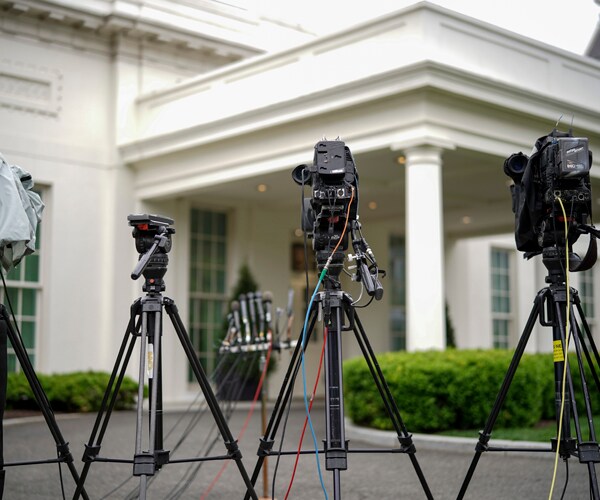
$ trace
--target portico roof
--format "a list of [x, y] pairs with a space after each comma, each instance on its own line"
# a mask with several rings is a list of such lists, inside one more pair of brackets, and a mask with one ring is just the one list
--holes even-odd
[[[409, 7], [291, 49], [246, 60], [152, 94], [137, 99], [135, 139], [120, 145], [123, 161], [135, 169], [135, 190], [140, 199], [168, 198], [201, 192], [209, 198], [251, 198], [258, 195], [249, 186], [259, 181], [278, 186], [267, 198], [273, 204], [296, 204], [296, 190], [288, 174], [295, 165], [311, 161], [313, 144], [323, 136], [332, 139], [339, 135], [351, 148], [360, 167], [362, 198], [378, 200], [380, 217], [403, 215], [404, 174], [395, 159], [409, 147], [426, 144], [438, 146], [443, 150], [443, 195], [446, 233], [512, 231], [505, 176], [501, 169], [504, 158], [515, 151], [529, 152], [536, 138], [549, 132], [562, 114], [563, 129], [568, 128], [572, 114], [575, 134], [590, 137], [590, 149], [600, 151], [600, 61], [566, 52], [423, 1]], [[485, 217], [474, 217], [467, 229], [463, 217], [476, 213]]]

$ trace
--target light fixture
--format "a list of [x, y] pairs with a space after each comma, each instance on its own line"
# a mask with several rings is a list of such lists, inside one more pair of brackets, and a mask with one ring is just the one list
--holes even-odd
[[368, 208], [371, 210], [376, 210], [378, 206], [376, 201], [370, 201], [368, 204]]
[[257, 191], [263, 193], [267, 191], [268, 187], [266, 184], [259, 184], [257, 187]]
[[466, 225], [471, 224], [472, 220], [470, 216], [463, 216], [462, 219], [462, 223]]
[[406, 163], [406, 157], [403, 155], [401, 155], [396, 158], [396, 163], [400, 165], [405, 165]]

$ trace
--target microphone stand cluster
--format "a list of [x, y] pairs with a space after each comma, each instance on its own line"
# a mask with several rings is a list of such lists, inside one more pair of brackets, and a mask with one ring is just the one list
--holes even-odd
[[289, 290], [288, 298], [286, 332], [284, 338], [281, 338], [280, 323], [281, 317], [284, 311], [280, 308], [276, 309], [274, 318], [272, 305], [273, 299], [272, 293], [268, 291], [262, 293], [258, 291], [240, 295], [237, 300], [231, 301], [231, 312], [227, 315], [228, 321], [228, 328], [227, 333], [219, 348], [219, 354], [229, 353], [233, 354], [251, 352], [263, 352], [271, 349], [279, 352], [285, 350], [295, 348], [297, 341], [291, 339], [291, 333], [293, 318], [293, 290]]

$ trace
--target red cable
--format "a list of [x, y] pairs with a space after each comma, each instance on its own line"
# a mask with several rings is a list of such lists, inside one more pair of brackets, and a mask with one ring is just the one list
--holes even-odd
[[[308, 416], [306, 416], [305, 419], [298, 447], [296, 457], [292, 474], [288, 488], [285, 495], [284, 500], [287, 500], [292, 487], [299, 460], [301, 450], [304, 436], [308, 421]], [[325, 351], [325, 347], [327, 338], [327, 327], [324, 327], [324, 336], [322, 349], [319, 361], [319, 365], [317, 374], [314, 386], [309, 405], [309, 412], [310, 412], [316, 393], [320, 376]]]
[[[264, 367], [249, 411], [238, 437], [238, 443], [242, 438], [247, 428], [256, 405], [267, 372], [272, 350], [272, 341], [269, 337], [269, 347], [268, 349]], [[218, 473], [213, 480], [201, 495], [200, 500], [204, 500], [219, 480], [222, 474], [223, 474], [230, 463], [228, 459], [223, 465]]]

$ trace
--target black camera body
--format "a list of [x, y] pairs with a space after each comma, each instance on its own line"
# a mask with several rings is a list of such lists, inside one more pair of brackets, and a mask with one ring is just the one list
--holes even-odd
[[592, 161], [587, 138], [573, 137], [572, 133], [563, 133], [553, 129], [551, 134], [537, 139], [532, 155], [528, 157], [522, 153], [513, 154], [504, 161], [504, 172], [513, 179], [514, 183], [511, 187], [512, 199], [512, 208], [515, 215], [515, 236], [517, 248], [526, 253], [527, 257], [539, 254], [542, 250], [551, 246], [563, 244], [567, 238], [570, 247], [582, 233], [574, 230], [565, 235], [563, 214], [558, 203], [559, 198], [563, 203], [569, 224], [577, 226], [588, 224], [592, 214], [591, 187], [589, 174]]
[[358, 209], [358, 173], [350, 150], [342, 140], [330, 141], [322, 140], [315, 145], [313, 165], [299, 165], [292, 173], [293, 180], [300, 185], [308, 185], [312, 187], [312, 197], [304, 199], [304, 205], [302, 227], [308, 237], [313, 239], [313, 248], [317, 255], [317, 260], [319, 263], [319, 251], [327, 255], [337, 246], [340, 253], [348, 249], [348, 232], [344, 233], [344, 228], [348, 221], [356, 220]]

